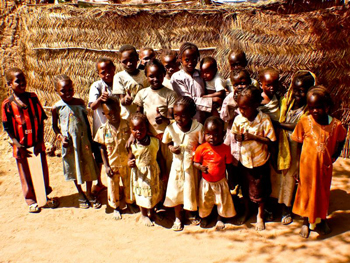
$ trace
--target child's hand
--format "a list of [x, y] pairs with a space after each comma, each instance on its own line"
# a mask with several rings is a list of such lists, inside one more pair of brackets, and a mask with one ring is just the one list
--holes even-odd
[[135, 167], [136, 167], [136, 160], [134, 159], [129, 159], [128, 164], [128, 166], [132, 168]]
[[245, 141], [250, 140], [254, 140], [254, 135], [251, 134], [247, 132], [246, 131], [243, 135], [243, 140]]
[[69, 138], [66, 136], [62, 136], [62, 145], [65, 149], [66, 148], [69, 146]]
[[208, 166], [206, 166], [200, 165], [199, 168], [201, 171], [201, 172], [206, 173], [208, 173]]
[[162, 115], [161, 114], [158, 107], [156, 109], [157, 114], [155, 118], [156, 123], [159, 125], [163, 123], [163, 121], [167, 123], [169, 123], [169, 119], [165, 117]]
[[106, 166], [108, 167], [105, 167], [106, 172], [108, 177], [113, 178], [114, 174], [114, 173], [110, 166]]
[[27, 158], [32, 157], [32, 152], [31, 152], [28, 150], [23, 146], [21, 147], [19, 147], [17, 151], [17, 155], [21, 157], [22, 158]]
[[296, 182], [299, 182], [299, 173], [295, 173], [293, 176]]
[[109, 97], [108, 92], [104, 91], [100, 97], [103, 102], [106, 102]]
[[176, 146], [170, 145], [172, 146], [169, 146], [170, 151], [175, 154], [180, 154], [181, 153], [181, 149], [180, 146]]
[[123, 99], [123, 102], [125, 102], [121, 104], [127, 105], [131, 105], [131, 104], [133, 100], [132, 96], [131, 95], [129, 90], [127, 90], [127, 92]]
[[222, 105], [223, 101], [220, 97], [213, 97], [213, 103], [214, 107], [218, 108], [219, 107]]
[[34, 147], [34, 153], [36, 157], [41, 151], [42, 153], [42, 143], [44, 142], [38, 142]]
[[240, 142], [244, 141], [244, 135], [242, 134], [234, 134], [235, 138], [236, 141]]

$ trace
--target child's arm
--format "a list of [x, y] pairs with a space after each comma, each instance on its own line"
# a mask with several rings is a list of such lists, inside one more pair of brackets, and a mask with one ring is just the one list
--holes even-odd
[[205, 98], [216, 97], [222, 98], [221, 99], [225, 97], [225, 90], [221, 90], [219, 91], [218, 91], [214, 93], [210, 94], [207, 94], [201, 97]]
[[52, 114], [52, 127], [57, 137], [56, 138], [60, 141], [62, 142], [62, 146], [66, 148], [68, 147], [68, 145], [69, 141], [67, 137], [62, 135], [61, 131], [58, 125], [58, 115], [56, 109], [57, 108], [52, 108], [51, 112]]
[[181, 149], [180, 146], [174, 146], [173, 142], [171, 142], [167, 144], [170, 151], [175, 154], [179, 154], [181, 153]]
[[345, 143], [345, 140], [341, 141], [336, 142], [335, 149], [335, 151], [333, 155], [332, 156], [332, 162], [334, 163], [340, 155]]
[[126, 94], [119, 94], [120, 101], [123, 106], [127, 105], [131, 105], [131, 104], [133, 101], [133, 99], [131, 95], [129, 90], [126, 90]]
[[199, 163], [195, 162], [193, 162], [194, 167], [204, 173], [208, 173], [208, 166], [204, 166]]
[[143, 114], [143, 110], [144, 111], [142, 106], [137, 106], [137, 111], [135, 111]]
[[270, 145], [272, 143], [270, 139], [269, 138], [256, 135], [250, 134], [252, 133], [245, 132], [242, 136], [244, 141], [253, 140], [260, 142], [264, 144]]
[[[156, 123], [159, 125], [163, 123], [164, 122], [168, 125], [170, 124], [170, 120], [169, 118], [162, 115], [161, 114], [158, 107], [156, 109], [157, 114], [155, 118]], [[169, 114], [168, 112], [167, 115]]]
[[130, 148], [128, 148], [128, 166], [132, 168], [135, 167], [136, 167], [136, 162], [135, 157], [132, 152]]
[[113, 178], [114, 174], [111, 168], [109, 163], [106, 149], [105, 145], [100, 145], [100, 148], [102, 160], [105, 167], [106, 172], [109, 177], [112, 178]]
[[[167, 171], [166, 167], [166, 163], [164, 158], [161, 152], [161, 147], [159, 147], [159, 149], [157, 153], [157, 161], [159, 165], [161, 174], [162, 177], [160, 178], [164, 181], [162, 182], [167, 182], [168, 178], [167, 178], [168, 176], [166, 171]], [[160, 143], [159, 144], [160, 146]]]
[[277, 127], [281, 128], [285, 130], [292, 131], [295, 129], [297, 123], [283, 123], [276, 121], [271, 121], [273, 122], [273, 126], [276, 127]]
[[99, 92], [97, 87], [93, 86], [92, 86], [90, 90], [89, 97], [89, 101], [90, 101], [88, 105], [92, 110], [96, 110], [101, 104], [103, 102], [107, 101], [107, 100], [109, 96], [105, 86], [103, 87], [101, 91], [101, 95], [99, 97]]

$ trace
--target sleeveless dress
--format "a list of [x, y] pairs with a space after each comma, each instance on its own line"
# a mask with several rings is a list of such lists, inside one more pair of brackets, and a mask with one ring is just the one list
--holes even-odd
[[159, 166], [157, 162], [157, 154], [159, 150], [159, 140], [154, 137], [150, 137], [150, 144], [146, 146], [136, 143], [131, 145], [131, 151], [135, 157], [136, 163], [136, 167], [132, 168], [131, 172], [131, 176], [133, 183], [134, 197], [135, 195], [136, 203], [137, 205], [147, 209], [151, 209], [160, 201], [162, 196], [160, 184], [160, 170]]
[[63, 169], [66, 181], [77, 180], [77, 184], [82, 184], [87, 181], [97, 180], [98, 168], [92, 154], [92, 150], [89, 135], [89, 131], [90, 127], [86, 121], [87, 112], [85, 106], [81, 105], [69, 105], [62, 100], [59, 100], [54, 106], [58, 116], [62, 135], [69, 137], [69, 144], [67, 148], [62, 147]]

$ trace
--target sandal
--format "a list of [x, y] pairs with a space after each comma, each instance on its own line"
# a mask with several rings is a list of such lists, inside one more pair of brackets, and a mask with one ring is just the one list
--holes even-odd
[[182, 223], [180, 222], [174, 222], [174, 223], [171, 229], [174, 231], [182, 231], [183, 230]]
[[84, 209], [88, 209], [90, 206], [90, 204], [88, 200], [84, 199], [80, 199], [78, 200], [79, 204], [79, 208]]
[[29, 213], [39, 213], [41, 211], [37, 203], [36, 203], [29, 205]]
[[90, 196], [89, 200], [90, 204], [93, 208], [97, 209], [101, 208], [102, 205], [98, 198], [95, 196]]
[[47, 198], [47, 202], [43, 208], [49, 208], [53, 209], [58, 207], [60, 203], [59, 202], [58, 198], [54, 197], [56, 198]]
[[293, 219], [291, 214], [289, 213], [284, 215], [283, 214], [281, 221], [281, 222], [283, 225], [287, 225], [293, 222]]

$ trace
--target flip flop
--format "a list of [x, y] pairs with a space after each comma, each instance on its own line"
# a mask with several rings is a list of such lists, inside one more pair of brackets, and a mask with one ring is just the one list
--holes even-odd
[[59, 202], [58, 198], [54, 197], [56, 198], [47, 198], [47, 202], [43, 208], [49, 208], [53, 209], [58, 207], [60, 203]]
[[293, 221], [292, 215], [289, 213], [285, 215], [284, 215], [281, 220], [281, 222], [283, 225], [287, 225], [292, 223]]
[[101, 208], [102, 205], [98, 198], [95, 196], [91, 196], [89, 199], [90, 204], [93, 208], [97, 209]]
[[89, 200], [88, 202], [86, 199], [80, 199], [78, 200], [79, 204], [79, 208], [84, 209], [88, 209], [90, 206]]
[[182, 223], [180, 222], [174, 222], [174, 223], [171, 229], [174, 231], [182, 231], [183, 230]]
[[29, 213], [39, 213], [41, 210], [37, 203], [36, 203], [29, 205]]

